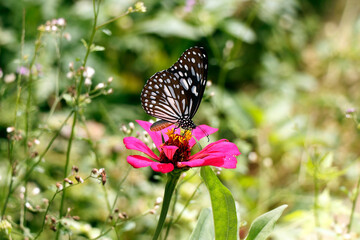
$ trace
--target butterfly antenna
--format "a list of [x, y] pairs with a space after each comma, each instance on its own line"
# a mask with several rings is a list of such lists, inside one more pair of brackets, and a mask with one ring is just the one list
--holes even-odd
[[197, 126], [206, 136], [208, 140], [209, 143], [210, 141], [209, 134], [203, 129], [199, 126]]

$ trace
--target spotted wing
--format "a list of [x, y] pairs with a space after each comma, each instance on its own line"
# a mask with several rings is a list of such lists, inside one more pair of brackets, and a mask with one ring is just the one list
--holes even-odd
[[153, 126], [153, 130], [161, 129], [167, 125], [166, 121], [172, 123], [178, 123], [180, 119], [192, 119], [196, 112], [199, 106], [206, 86], [207, 76], [207, 67], [208, 62], [206, 53], [204, 49], [199, 47], [194, 47], [185, 51], [174, 65], [168, 69], [154, 74], [146, 83], [141, 94], [141, 100], [142, 106], [146, 113], [154, 117], [165, 120]]
[[175, 77], [175, 75], [165, 70], [155, 74], [148, 80], [143, 89], [141, 95], [141, 100], [142, 106], [146, 113], [152, 116], [172, 123], [176, 123], [181, 118], [185, 108], [184, 95], [181, 91], [183, 90], [180, 84], [179, 79]]
[[174, 65], [167, 70], [169, 72], [174, 75], [180, 84], [182, 88], [180, 88], [181, 98], [181, 106], [184, 107], [182, 114], [183, 117], [192, 119], [197, 111], [202, 99], [203, 94], [206, 86], [207, 78], [208, 60], [206, 52], [204, 48], [200, 47], [192, 47], [185, 51]]

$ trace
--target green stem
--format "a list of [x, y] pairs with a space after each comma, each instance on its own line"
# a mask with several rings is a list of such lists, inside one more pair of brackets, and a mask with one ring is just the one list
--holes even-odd
[[95, 240], [100, 238], [104, 236], [112, 230], [115, 228], [113, 227], [111, 227], [105, 231], [98, 236], [94, 238], [90, 239], [92, 240]]
[[8, 154], [11, 170], [10, 185], [9, 183], [8, 193], [5, 199], [5, 200], [1, 213], [1, 219], [4, 218], [4, 217], [6, 210], [9, 199], [12, 192], [13, 191], [11, 191], [14, 180], [14, 176], [15, 172], [14, 166], [12, 158], [12, 147], [11, 139], [9, 139], [8, 142]]
[[[17, 83], [17, 94], [15, 107], [14, 118], [14, 126], [16, 130], [17, 118], [17, 113], [20, 99], [21, 91], [21, 81], [22, 75], [20, 74], [18, 74]], [[25, 15], [26, 13], [24, 8], [23, 10], [22, 28], [21, 45], [21, 50], [20, 58], [21, 64], [20, 68], [22, 66], [22, 62], [24, 58], [23, 55], [24, 44], [25, 36]]]
[[176, 205], [178, 198], [178, 194], [180, 186], [180, 184], [178, 184], [178, 188], [176, 189], [175, 190], [175, 194], [172, 206], [171, 211], [170, 219], [166, 227], [165, 235], [163, 239], [166, 240], [169, 234], [171, 227], [173, 224], [173, 220], [175, 213]]
[[57, 72], [55, 82], [55, 98], [53, 103], [52, 104], [49, 115], [47, 118], [46, 122], [47, 124], [49, 120], [55, 111], [56, 108], [59, 102], [61, 101], [62, 97], [63, 94], [60, 94], [59, 91], [59, 81], [61, 73], [61, 56], [62, 38], [63, 30], [62, 28], [59, 34], [59, 41], [56, 37], [55, 40], [55, 46], [57, 58]]
[[[53, 196], [49, 202], [47, 207], [44, 213], [44, 215], [41, 228], [37, 235], [35, 236], [34, 240], [36, 240], [41, 234], [42, 233], [45, 226], [46, 221], [46, 217], [52, 203], [57, 195], [58, 194], [68, 188], [71, 188], [83, 183], [79, 182], [77, 183], [73, 183], [75, 184], [65, 187], [63, 184], [63, 190], [56, 190], [56, 191]], [[91, 179], [91, 175], [84, 179], [84, 182], [86, 182], [90, 177]]]
[[[73, 138], [74, 138], [75, 128], [77, 117], [78, 112], [76, 110], [74, 113], [72, 126], [67, 149], [66, 157], [66, 161], [64, 169], [64, 174], [63, 187], [66, 184], [65, 179], [67, 177], [68, 173], [68, 169], [70, 160], [70, 156]], [[59, 212], [59, 218], [60, 220], [63, 216], [63, 211], [66, 193], [66, 188], [64, 188], [62, 194], [62, 195]], [[58, 230], [56, 234], [56, 239], [59, 239], [60, 233], [60, 222], [59, 220], [58, 226]]]
[[165, 221], [167, 215], [171, 200], [173, 194], [177, 183], [181, 174], [181, 172], [169, 172], [167, 178], [168, 176], [167, 182], [165, 188], [163, 202], [161, 211], [160, 216], [156, 230], [152, 240], [157, 240], [159, 237]]
[[176, 224], [180, 219], [182, 215], [185, 211], [188, 206], [195, 196], [203, 182], [200, 182], [190, 197], [187, 201], [182, 210], [179, 214], [177, 218], [173, 221], [173, 224]]
[[46, 217], [48, 212], [51, 205], [51, 204], [59, 192], [58, 190], [57, 190], [50, 201], [49, 201], [48, 205], [44, 214], [42, 225], [40, 230], [36, 236], [35, 236], [34, 240], [35, 240], [40, 236], [43, 231], [46, 221]]
[[[318, 171], [318, 165], [317, 167], [318, 161], [317, 163], [318, 159], [316, 159], [316, 161], [314, 164], [314, 175], [313, 179], [314, 183], [314, 216], [315, 224], [316, 228], [319, 228], [320, 226], [318, 212], [318, 200], [319, 192], [318, 179], [317, 175]], [[319, 233], [317, 236], [317, 239], [320, 239]]]
[[35, 43], [35, 46], [34, 55], [29, 65], [29, 74], [28, 91], [28, 95], [26, 104], [25, 119], [25, 135], [24, 144], [25, 154], [27, 151], [27, 145], [29, 134], [30, 126], [30, 112], [32, 96], [33, 86], [33, 79], [32, 68], [34, 64], [39, 50], [41, 46], [41, 41], [42, 33], [40, 30], [39, 35]]
[[[75, 107], [76, 108], [74, 113], [72, 127], [67, 149], [66, 160], [65, 166], [64, 169], [64, 180], [67, 176], [68, 172], [68, 168], [70, 160], [70, 154], [74, 135], [75, 127], [77, 121], [79, 108], [80, 106], [80, 101], [82, 86], [84, 81], [84, 77], [82, 73], [81, 75], [79, 85], [78, 85], [76, 94]], [[97, 1], [93, 0], [93, 4], [94, 20], [93, 24], [92, 31], [83, 63], [83, 68], [85, 68], [87, 61], [89, 55], [91, 51], [91, 46], [94, 40], [95, 34], [97, 30], [96, 27], [97, 23], [97, 19], [100, 7], [101, 0], [98, 1], [98, 4], [96, 8], [96, 2]], [[63, 216], [63, 209], [65, 200], [66, 192], [65, 187], [62, 194], [62, 195], [59, 212], [59, 218], [60, 220]], [[58, 230], [56, 234], [56, 239], [58, 240], [60, 235], [60, 231], [61, 225], [59, 220], [58, 226]], [[63, 181], [63, 186], [65, 186], [65, 181]]]
[[[86, 120], [84, 115], [81, 112], [80, 115], [80, 119], [86, 132], [88, 139], [89, 144], [91, 149], [95, 155], [96, 165], [97, 169], [101, 167], [99, 154], [96, 146], [94, 142], [92, 141], [90, 132], [86, 124]], [[105, 197], [105, 201], [110, 215], [112, 211], [109, 200], [107, 190], [105, 186], [106, 185], [102, 185], [102, 188], [104, 192]]]
[[100, 25], [96, 27], [96, 31], [97, 30], [112, 22], [113, 22], [126, 15], [130, 13], [130, 12], [128, 9], [126, 12], [121, 15], [118, 16], [111, 19]]
[[[42, 159], [46, 154], [52, 145], [53, 143], [60, 133], [60, 132], [64, 126], [67, 122], [70, 117], [72, 116], [73, 112], [74, 111], [71, 111], [60, 127], [52, 138], [44, 151], [39, 157], [37, 162], [33, 164], [31, 168], [27, 171], [23, 179], [23, 181], [27, 181], [29, 178], [31, 174], [36, 167], [41, 161]], [[11, 191], [11, 193], [20, 185], [22, 181], [21, 181], [17, 183]]]
[[[93, 43], [96, 31], [97, 31], [96, 24], [97, 26], [97, 19], [100, 7], [100, 4], [101, 0], [98, 1], [98, 5], [96, 9], [96, 7], [95, 0], [93, 0], [93, 1], [94, 21], [91, 34], [90, 39], [87, 45], [87, 51], [84, 58], [83, 65], [82, 65], [84, 69], [86, 66], [87, 60], [89, 55], [91, 51], [91, 46]], [[84, 78], [83, 74], [81, 74], [79, 86], [78, 85], [77, 92], [76, 105], [79, 105], [80, 94], [84, 80]]]
[[133, 167], [129, 166], [123, 178], [120, 182], [117, 187], [116, 195], [113, 202], [111, 209], [111, 213], [114, 210], [118, 199], [122, 188], [121, 188], [123, 183], [124, 183], [128, 176], [130, 172], [130, 171], [132, 168]]
[[360, 185], [360, 176], [357, 183], [356, 191], [355, 192], [355, 196], [352, 202], [352, 207], [350, 216], [349, 223], [347, 227], [348, 234], [349, 233], [350, 233], [353, 220], [355, 210], [357, 201], [359, 195]]

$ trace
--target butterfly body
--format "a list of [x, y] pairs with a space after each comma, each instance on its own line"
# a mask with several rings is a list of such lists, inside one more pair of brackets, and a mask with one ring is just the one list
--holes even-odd
[[206, 51], [201, 47], [194, 47], [186, 50], [181, 56], [175, 64], [168, 69], [155, 73], [146, 83], [141, 94], [141, 100], [142, 106], [146, 113], [161, 120], [155, 123], [151, 127], [151, 131], [158, 131], [172, 124], [174, 124], [184, 129], [193, 129], [197, 127], [192, 120], [200, 104], [206, 86], [208, 61]]

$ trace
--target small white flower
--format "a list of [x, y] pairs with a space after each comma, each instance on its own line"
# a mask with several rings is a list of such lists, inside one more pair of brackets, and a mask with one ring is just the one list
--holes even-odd
[[69, 62], [69, 68], [70, 70], [74, 69], [74, 63], [73, 62]]
[[256, 163], [258, 159], [258, 156], [256, 152], [250, 152], [248, 156], [249, 161], [253, 163]]
[[98, 171], [99, 176], [105, 169], [104, 168], [100, 168]]
[[135, 4], [135, 11], [144, 12], [146, 12], [146, 8], [143, 2], [138, 2], [136, 3]]
[[79, 176], [75, 176], [75, 180], [76, 179], [78, 183], [82, 183], [85, 181]]
[[15, 127], [7, 127], [7, 130], [6, 128], [7, 133], [10, 133], [14, 131], [15, 129]]
[[53, 26], [52, 25], [51, 30], [55, 32], [56, 30], [57, 32], [58, 27], [57, 26]]
[[51, 28], [49, 25], [46, 25], [45, 27], [45, 31], [50, 32]]
[[107, 81], [109, 83], [111, 83], [113, 81], [113, 77], [109, 77]]
[[100, 83], [96, 85], [95, 90], [101, 89], [105, 87], [105, 84], [104, 83]]
[[127, 129], [125, 125], [122, 125], [121, 129], [123, 132], [127, 132]]
[[56, 183], [56, 186], [58, 190], [59, 191], [63, 190], [63, 185], [60, 183]]
[[85, 83], [84, 81], [85, 86], [91, 86], [92, 82], [90, 78], [85, 78]]
[[91, 171], [92, 175], [97, 176], [99, 175], [99, 170], [95, 168], [91, 170], [93, 171], [92, 172]]
[[59, 18], [57, 21], [57, 25], [61, 26], [65, 26], [66, 22], [64, 18]]
[[34, 196], [35, 195], [36, 195], [40, 193], [40, 188], [36, 187], [37, 188], [34, 188], [32, 192]]
[[63, 36], [67, 41], [71, 41], [71, 34], [67, 32], [63, 34]]
[[113, 89], [111, 88], [107, 90], [107, 94], [112, 94], [113, 93]]
[[8, 84], [9, 83], [11, 83], [15, 81], [16, 77], [14, 73], [10, 73], [12, 74], [6, 74], [4, 78], [4, 82]]
[[69, 79], [73, 78], [73, 72], [68, 72], [66, 75], [67, 78]]
[[132, 122], [130, 122], [129, 125], [130, 129], [134, 129], [135, 127], [134, 123]]
[[155, 205], [158, 205], [162, 203], [163, 202], [163, 198], [161, 197], [157, 197], [155, 203]]
[[30, 203], [28, 202], [26, 202], [25, 205], [26, 208], [31, 209], [32, 207]]
[[83, 75], [85, 77], [90, 78], [94, 75], [95, 71], [92, 67], [86, 67], [84, 72]]
[[270, 158], [268, 157], [264, 159], [263, 162], [264, 166], [267, 167], [271, 167], [273, 164], [273, 160]]
[[36, 139], [34, 139], [34, 143], [37, 145], [41, 144], [40, 143], [40, 140]]

